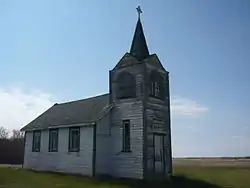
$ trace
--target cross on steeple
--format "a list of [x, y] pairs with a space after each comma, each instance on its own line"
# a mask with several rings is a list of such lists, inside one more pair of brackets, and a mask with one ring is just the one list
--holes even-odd
[[138, 13], [138, 19], [135, 30], [132, 43], [130, 50], [130, 54], [139, 60], [139, 61], [144, 59], [148, 57], [149, 55], [149, 51], [147, 46], [146, 39], [144, 35], [143, 29], [140, 17], [140, 15], [142, 12], [142, 11], [139, 5], [136, 9]]
[[138, 19], [140, 19], [140, 14], [142, 14], [142, 11], [140, 6], [139, 5], [136, 9], [138, 13]]

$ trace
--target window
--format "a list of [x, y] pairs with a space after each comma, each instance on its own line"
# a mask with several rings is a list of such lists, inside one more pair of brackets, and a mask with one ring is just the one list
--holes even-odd
[[161, 87], [159, 82], [155, 81], [151, 81], [151, 86], [150, 95], [154, 97], [160, 98], [160, 93]]
[[73, 128], [69, 128], [69, 152], [79, 152], [80, 146], [80, 128], [78, 127], [71, 127]]
[[33, 131], [33, 139], [32, 148], [32, 152], [40, 152], [41, 138], [41, 131]]
[[154, 95], [157, 97], [160, 97], [160, 84], [157, 82], [155, 82], [155, 91]]
[[164, 83], [164, 78], [158, 73], [154, 71], [152, 71], [150, 75], [151, 82], [150, 95], [150, 96], [164, 100], [166, 96], [164, 95], [166, 95], [165, 88], [166, 87]]
[[58, 150], [58, 129], [50, 129], [49, 134], [49, 152], [57, 152]]
[[123, 150], [121, 151], [126, 152], [131, 152], [130, 143], [130, 121], [128, 120], [124, 120], [123, 123]]
[[115, 96], [119, 99], [129, 98], [133, 98], [136, 97], [136, 81], [134, 75], [131, 74], [127, 72], [123, 72], [119, 74], [116, 80], [117, 88], [117, 96]]

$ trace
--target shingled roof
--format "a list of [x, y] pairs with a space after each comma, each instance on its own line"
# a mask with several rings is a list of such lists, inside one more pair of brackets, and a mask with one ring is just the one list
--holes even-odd
[[107, 109], [109, 109], [109, 94], [103, 94], [105, 95], [101, 95], [93, 97], [80, 100], [63, 103], [57, 104], [55, 104], [42, 114], [25, 126], [20, 130], [24, 131], [38, 129], [46, 129], [49, 127], [64, 125], [76, 124], [85, 123], [90, 123], [94, 122], [101, 117], [103, 113], [107, 112]]

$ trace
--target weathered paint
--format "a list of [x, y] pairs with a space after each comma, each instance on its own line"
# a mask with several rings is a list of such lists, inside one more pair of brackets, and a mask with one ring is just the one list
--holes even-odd
[[111, 163], [110, 165], [110, 159], [109, 161], [110, 153], [110, 148], [112, 147], [110, 141], [111, 136], [110, 133], [110, 118], [108, 113], [106, 116], [102, 118], [98, 123], [97, 121], [96, 132], [96, 165], [95, 163], [96, 170], [95, 168], [96, 175], [108, 175], [112, 172], [110, 172], [110, 166], [113, 164]]
[[167, 73], [166, 80], [167, 93], [167, 98], [166, 100], [168, 109], [167, 116], [167, 134], [166, 143], [168, 151], [167, 152], [167, 158], [168, 160], [166, 166], [167, 164], [167, 172], [169, 177], [172, 176], [173, 171], [173, 167], [172, 162], [173, 164], [172, 157], [172, 139], [171, 132], [172, 134], [171, 127], [171, 119], [170, 102], [170, 84], [169, 73]]
[[80, 152], [68, 152], [68, 148], [69, 130], [68, 128], [63, 128], [59, 129], [58, 146], [58, 152], [48, 152], [49, 138], [49, 130], [45, 130], [41, 132], [41, 147], [40, 152], [32, 152], [32, 146], [33, 132], [26, 132], [24, 164], [24, 168], [32, 169], [40, 171], [53, 171], [69, 173], [75, 173], [85, 175], [92, 176], [92, 165], [93, 143], [93, 127], [80, 127]]
[[[149, 179], [155, 175], [155, 158], [154, 153], [155, 149], [154, 134], [164, 135], [164, 170], [166, 176], [171, 175], [172, 171], [171, 136], [170, 123], [169, 87], [168, 82], [168, 72], [158, 66], [155, 66], [153, 62], [145, 62], [144, 64], [140, 62], [133, 63], [134, 58], [126, 57], [130, 62], [127, 64], [123, 62], [124, 66], [114, 69], [109, 72], [110, 80], [110, 104], [112, 104], [112, 108], [107, 114], [92, 125], [88, 127], [81, 127], [81, 145], [80, 152], [76, 153], [68, 153], [68, 128], [59, 128], [59, 147], [58, 152], [48, 152], [48, 130], [42, 131], [41, 152], [31, 152], [32, 148], [32, 132], [26, 132], [24, 167], [38, 170], [55, 171], [74, 173], [79, 173], [85, 175], [111, 175], [117, 177], [122, 177], [142, 179]], [[116, 76], [124, 71], [129, 72], [135, 76], [136, 86], [136, 97], [127, 99], [116, 99]], [[164, 77], [166, 84], [166, 100], [162, 100], [149, 97], [150, 83], [149, 74], [152, 69], [158, 71]], [[123, 120], [130, 120], [130, 136], [131, 152], [122, 152], [123, 132]], [[154, 121], [163, 121], [163, 129], [159, 130], [153, 127]]]
[[[154, 135], [162, 135], [164, 140], [163, 148], [164, 154], [164, 158], [163, 163], [165, 176], [168, 177], [172, 172], [172, 161], [171, 144], [170, 121], [170, 116], [169, 93], [168, 76], [168, 72], [152, 66], [147, 63], [147, 74], [149, 75], [150, 71], [155, 70], [160, 72], [164, 78], [165, 82], [166, 96], [166, 100], [161, 100], [154, 98], [150, 97], [146, 97], [145, 111], [146, 121], [147, 127], [145, 128], [146, 132], [146, 136], [145, 141], [147, 144], [146, 154], [147, 156], [147, 177], [149, 178], [154, 177], [157, 170], [155, 167], [155, 147], [160, 147], [155, 145], [158, 143], [154, 141]], [[154, 122], [158, 122], [156, 121], [162, 122], [162, 128], [160, 129], [153, 127]], [[146, 92], [145, 95], [149, 95]]]
[[[112, 162], [112, 175], [114, 176], [123, 177], [143, 179], [143, 176], [143, 130], [142, 126], [143, 122], [142, 117], [142, 101], [132, 102], [127, 101], [122, 103], [116, 104], [115, 108], [111, 111], [112, 116], [111, 139], [112, 147], [111, 145], [110, 159]], [[131, 152], [122, 152], [123, 132], [123, 127], [122, 120], [127, 120], [125, 119], [130, 119], [130, 136]]]
[[[127, 66], [123, 68], [114, 70], [110, 72], [110, 91], [112, 94], [111, 101], [115, 104], [110, 114], [111, 128], [111, 138], [110, 143], [112, 143], [110, 155], [110, 160], [112, 163], [111, 173], [113, 176], [120, 177], [143, 179], [143, 115], [143, 103], [142, 99], [143, 95], [143, 64], [139, 63], [132, 66]], [[122, 99], [116, 99], [117, 86], [116, 88], [116, 77], [123, 71], [129, 72], [135, 76], [136, 86], [136, 98]], [[131, 152], [122, 152], [123, 132], [123, 127], [122, 120], [130, 120], [130, 138]], [[132, 58], [134, 62], [137, 60]]]
[[92, 176], [96, 176], [96, 145], [97, 137], [96, 139], [97, 129], [96, 124], [94, 124], [93, 129], [93, 144], [92, 148], [93, 146], [92, 152], [93, 150], [92, 157]]
[[148, 157], [147, 147], [148, 149], [147, 134], [147, 121], [146, 110], [148, 98], [148, 94], [149, 92], [147, 87], [146, 87], [149, 80], [148, 79], [149, 77], [147, 72], [147, 68], [145, 64], [143, 66], [143, 80], [142, 84], [143, 86], [142, 90], [143, 100], [143, 179], [148, 179], [148, 167], [147, 163]]

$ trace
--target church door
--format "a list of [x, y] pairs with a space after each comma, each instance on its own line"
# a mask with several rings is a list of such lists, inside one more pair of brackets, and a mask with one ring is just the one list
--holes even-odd
[[165, 159], [164, 142], [164, 134], [159, 134], [155, 133], [154, 136], [154, 173], [156, 178], [163, 178], [165, 175]]

